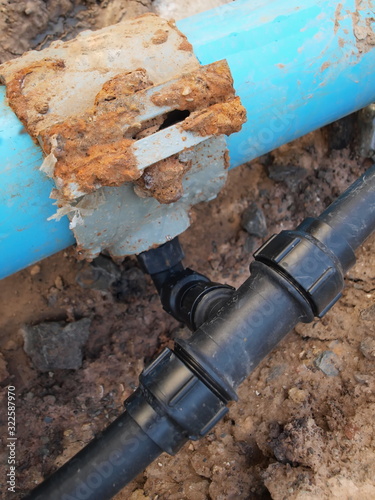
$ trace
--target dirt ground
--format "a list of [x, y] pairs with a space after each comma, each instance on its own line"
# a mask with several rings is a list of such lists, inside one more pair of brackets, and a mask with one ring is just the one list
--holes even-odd
[[[239, 390], [239, 402], [231, 405], [228, 415], [204, 440], [188, 444], [174, 457], [163, 455], [117, 496], [117, 500], [236, 500], [375, 499], [375, 374], [375, 237], [371, 237], [358, 253], [358, 262], [348, 275], [343, 299], [320, 321], [298, 326], [254, 372]], [[105, 263], [110, 278], [95, 289], [87, 287], [93, 272], [92, 264], [76, 261], [73, 247], [0, 282], [0, 377], [2, 396], [10, 383], [17, 388], [17, 493], [7, 495], [5, 484], [5, 446], [0, 451], [0, 480], [1, 498], [19, 499], [85, 445], [123, 410], [123, 401], [134, 391], [141, 368], [177, 336], [183, 334], [181, 325], [163, 311], [151, 280], [141, 273], [134, 258], [127, 258], [119, 265]], [[261, 244], [262, 239], [248, 234], [241, 227], [242, 213], [255, 201], [266, 217], [268, 235], [296, 226], [304, 217], [317, 215], [372, 163], [357, 155], [357, 144], [343, 140], [343, 127], [332, 127], [311, 134], [270, 154], [230, 172], [227, 185], [217, 199], [194, 208], [192, 225], [181, 237], [187, 265], [217, 281], [239, 286], [248, 276], [252, 252]], [[70, 38], [81, 29], [98, 27], [160, 7], [161, 2], [106, 0], [101, 1], [35, 0], [13, 2], [0, 0], [0, 62], [14, 57], [30, 47], [39, 49], [55, 38]], [[29, 326], [51, 321], [73, 324], [83, 318], [91, 320], [89, 336], [83, 348], [81, 368], [41, 372], [24, 350], [24, 333]], [[176, 1], [162, 4], [165, 11], [176, 9]]]

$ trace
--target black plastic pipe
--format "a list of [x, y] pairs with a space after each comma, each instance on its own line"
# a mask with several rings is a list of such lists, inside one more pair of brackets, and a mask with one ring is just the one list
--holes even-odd
[[[174, 351], [166, 349], [141, 373], [139, 389], [125, 402], [126, 410], [107, 430], [28, 496], [28, 500], [108, 500], [119, 491], [163, 451], [174, 454], [190, 439], [198, 439], [206, 435], [227, 411], [227, 402], [237, 399], [236, 388], [254, 369], [260, 362], [299, 321], [309, 322], [316, 316], [322, 317], [338, 300], [344, 286], [344, 275], [355, 262], [354, 252], [375, 229], [374, 197], [375, 185], [375, 166], [352, 186], [317, 219], [306, 219], [295, 231], [284, 231], [272, 237], [254, 254], [255, 260], [251, 266], [251, 275], [246, 282], [215, 310], [214, 317], [202, 324], [189, 340], [177, 340]], [[180, 286], [176, 277], [181, 271], [184, 280], [187, 276], [178, 262], [179, 249], [169, 262], [173, 271], [169, 282], [166, 254], [162, 256], [162, 264], [154, 267], [152, 260], [142, 259], [146, 269], [162, 270], [157, 281], [160, 294], [166, 286], [173, 296], [171, 288]], [[160, 251], [170, 255], [170, 250], [166, 247]]]
[[162, 453], [161, 449], [147, 436], [133, 419], [126, 412], [119, 417], [103, 432], [48, 479], [36, 488], [26, 499], [39, 500], [85, 500], [92, 499], [99, 500], [110, 499], [141, 472]]
[[353, 250], [358, 249], [375, 229], [375, 164], [372, 168], [368, 169], [366, 173], [353, 184], [333, 203], [322, 213], [319, 219], [329, 225], [346, 240]]

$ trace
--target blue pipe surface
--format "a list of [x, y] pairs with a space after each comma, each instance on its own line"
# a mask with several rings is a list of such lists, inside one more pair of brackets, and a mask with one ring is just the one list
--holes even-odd
[[[374, 12], [371, 0], [345, 0], [340, 3], [334, 0], [238, 0], [237, 1], [178, 22], [177, 26], [188, 38], [201, 64], [207, 64], [220, 59], [227, 59], [233, 75], [235, 89], [247, 111], [247, 122], [239, 133], [231, 135], [228, 140], [232, 168], [238, 166], [312, 131], [366, 106], [375, 100], [375, 45], [362, 44], [360, 38], [365, 32], [366, 18], [375, 33]], [[359, 19], [354, 23], [356, 7], [360, 2], [362, 10], [358, 11]]]
[[[248, 120], [240, 132], [229, 137], [228, 142], [232, 167], [237, 166], [307, 133], [357, 110], [375, 101], [375, 46], [370, 44], [369, 30], [375, 31], [371, 0], [362, 0], [356, 16], [357, 0], [342, 0], [340, 4], [332, 0], [239, 0], [178, 22], [177, 26], [189, 39], [200, 62], [206, 64], [225, 58], [229, 63], [234, 79], [236, 91], [247, 110]], [[41, 151], [23, 131], [22, 125], [5, 103], [4, 88], [0, 86], [0, 272], [2, 278], [66, 247], [75, 242], [66, 217], [59, 222], [46, 220], [55, 210], [49, 196], [53, 184], [38, 169], [42, 161]]]
[[66, 216], [58, 222], [46, 220], [57, 211], [49, 197], [54, 185], [53, 181], [38, 170], [44, 158], [41, 151], [25, 131], [23, 125], [5, 102], [5, 87], [0, 85], [0, 279], [61, 250], [74, 243], [73, 233], [69, 229], [69, 222]]

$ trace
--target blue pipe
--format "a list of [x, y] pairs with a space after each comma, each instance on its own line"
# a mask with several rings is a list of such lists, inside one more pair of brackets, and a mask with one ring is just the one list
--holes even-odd
[[[228, 142], [232, 167], [237, 166], [307, 133], [359, 109], [375, 101], [375, 46], [367, 45], [363, 35], [366, 29], [374, 28], [371, 0], [362, 0], [358, 19], [355, 24], [353, 14], [356, 10], [356, 0], [342, 0], [340, 4], [332, 0], [237, 0], [237, 1], [178, 22], [177, 26], [188, 37], [200, 62], [206, 64], [225, 58], [229, 63], [234, 79], [236, 90], [247, 110], [248, 120], [240, 132], [229, 137]], [[42, 159], [40, 150], [22, 130], [22, 126], [5, 102], [4, 88], [0, 86], [0, 279], [68, 246], [74, 242], [66, 217], [59, 222], [45, 220], [56, 211], [49, 196], [53, 184], [38, 170]]]
[[247, 111], [248, 119], [240, 132], [229, 137], [228, 142], [232, 168], [248, 161], [366, 106], [375, 100], [375, 46], [368, 45], [368, 52], [360, 52], [363, 48], [353, 31], [365, 25], [365, 18], [372, 20], [372, 31], [375, 32], [374, 13], [370, 0], [361, 1], [360, 22], [354, 28], [352, 13], [356, 11], [357, 0], [345, 0], [340, 3], [335, 0], [240, 0], [178, 22], [177, 26], [188, 37], [201, 64], [207, 64], [220, 59], [227, 59], [234, 77], [235, 89]]
[[46, 220], [57, 211], [49, 197], [54, 185], [53, 181], [38, 170], [44, 158], [41, 151], [25, 131], [23, 125], [5, 102], [5, 87], [0, 85], [0, 279], [61, 250], [75, 242], [72, 232], [68, 228], [69, 222], [66, 216], [59, 222]]

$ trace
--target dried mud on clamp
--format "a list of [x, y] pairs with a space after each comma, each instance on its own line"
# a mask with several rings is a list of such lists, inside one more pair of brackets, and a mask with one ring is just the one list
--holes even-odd
[[[189, 167], [178, 160], [166, 145], [166, 157], [157, 158], [153, 166], [135, 151], [142, 151], [142, 144], [137, 143], [165, 128], [169, 120], [175, 137], [178, 133], [179, 151], [194, 146], [200, 140], [189, 138], [185, 132], [204, 137], [237, 132], [246, 118], [246, 113], [234, 91], [232, 78], [226, 61], [221, 61], [205, 66], [199, 66], [186, 39], [173, 24], [152, 14], [92, 33], [82, 34], [75, 40], [63, 43], [57, 42], [40, 53], [30, 52], [14, 62], [5, 63], [0, 69], [1, 78], [6, 84], [9, 103], [33, 138], [38, 141], [47, 157], [43, 170], [55, 179], [61, 198], [70, 201], [104, 186], [119, 186], [126, 182], [137, 181], [137, 193], [154, 197], [161, 203], [172, 203], [182, 195], [182, 178]], [[161, 75], [155, 75], [155, 68], [129, 67], [123, 64], [122, 71], [115, 72], [108, 60], [110, 51], [123, 43], [114, 36], [118, 32], [124, 37], [132, 35], [144, 49], [144, 60], [149, 60], [149, 52], [169, 44], [171, 54], [182, 53], [183, 63], [177, 63], [165, 54], [157, 56], [161, 65], [175, 66], [172, 78], [163, 84]], [[68, 112], [62, 112], [57, 100], [59, 88], [53, 84], [64, 79], [73, 72], [74, 76], [68, 92], [67, 87], [60, 98], [68, 104]], [[87, 99], [84, 106], [80, 105], [82, 93], [92, 86], [98, 90]], [[168, 142], [168, 135], [164, 134], [154, 139]], [[71, 57], [81, 58], [81, 64], [72, 64]]]
[[224, 185], [229, 160], [224, 136], [239, 131], [246, 118], [246, 112], [235, 92], [229, 66], [224, 59], [201, 67], [189, 42], [173, 23], [151, 14], [92, 32], [88, 31], [67, 42], [55, 42], [41, 52], [33, 51], [0, 66], [0, 81], [6, 85], [8, 102], [24, 125], [25, 129], [42, 148], [45, 158], [40, 170], [54, 180], [56, 187], [51, 194], [59, 208], [49, 219], [59, 219], [67, 214], [82, 255], [90, 259], [104, 250], [118, 257], [141, 252], [156, 244], [160, 244], [182, 232], [189, 226], [190, 209], [194, 204], [213, 199]]

